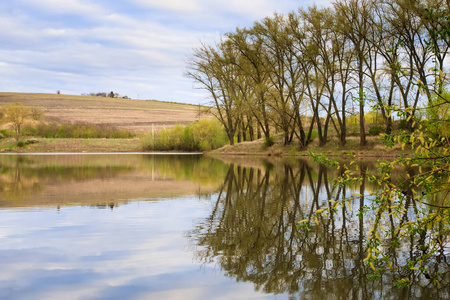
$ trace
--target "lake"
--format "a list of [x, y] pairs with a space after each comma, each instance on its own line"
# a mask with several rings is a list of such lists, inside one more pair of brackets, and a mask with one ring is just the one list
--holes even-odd
[[[375, 189], [369, 184], [341, 187], [332, 184], [339, 171], [305, 160], [295, 159], [241, 158], [214, 159], [198, 155], [123, 154], [67, 155], [0, 155], [0, 299], [431, 299], [450, 299], [449, 256], [441, 257], [437, 267], [442, 268], [442, 279], [438, 288], [423, 276], [415, 278], [412, 286], [400, 288], [393, 283], [398, 274], [386, 272], [381, 278], [368, 280], [370, 269], [363, 261], [366, 256], [364, 241], [374, 216], [369, 213], [362, 217], [357, 213], [371, 201], [363, 197], [345, 207], [332, 218], [325, 218], [309, 230], [298, 228], [298, 222], [310, 216], [313, 211], [328, 206], [329, 200]], [[412, 242], [401, 246], [396, 254], [399, 262], [416, 252]], [[375, 163], [367, 161], [359, 163], [366, 168], [375, 168]]]

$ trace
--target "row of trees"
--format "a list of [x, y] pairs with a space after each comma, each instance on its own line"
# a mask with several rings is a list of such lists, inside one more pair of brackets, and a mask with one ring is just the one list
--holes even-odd
[[267, 140], [271, 139], [274, 130], [284, 133], [284, 143], [289, 144], [295, 139], [304, 147], [311, 141], [313, 129], [317, 130], [320, 146], [327, 142], [329, 129], [334, 128], [341, 145], [345, 145], [348, 132], [347, 120], [351, 114], [350, 107], [356, 104], [359, 108], [360, 145], [366, 145], [365, 114], [370, 106], [381, 114], [386, 134], [390, 134], [393, 128], [393, 110], [398, 107], [404, 110], [409, 130], [413, 131], [413, 118], [421, 107], [430, 107], [444, 93], [449, 71], [444, 68], [450, 40], [441, 38], [442, 29], [448, 28], [449, 20], [445, 12], [450, 6], [447, 0], [338, 0], [329, 8], [308, 7], [286, 15], [277, 14], [257, 22], [250, 28], [238, 28], [211, 45], [204, 44], [195, 50], [189, 61], [187, 76], [191, 78], [212, 97], [215, 115], [224, 125], [231, 144], [243, 133], [253, 139], [255, 130]]
[[109, 93], [104, 92], [90, 93], [82, 93], [82, 96], [87, 96], [102, 97], [117, 98], [121, 98], [128, 99], [128, 96], [121, 96], [117, 93], [115, 93], [112, 91]]

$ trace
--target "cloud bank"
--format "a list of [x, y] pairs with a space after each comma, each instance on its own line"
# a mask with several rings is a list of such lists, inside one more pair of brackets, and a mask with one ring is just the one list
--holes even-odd
[[35, 92], [54, 93], [58, 90], [65, 94], [75, 94], [104, 91], [113, 91], [132, 98], [153, 99], [190, 103], [205, 103], [207, 95], [193, 88], [193, 83], [182, 75], [186, 70], [186, 59], [201, 41], [208, 41], [238, 27], [250, 26], [256, 21], [277, 12], [286, 13], [297, 9], [298, 7], [312, 5], [312, 1], [226, 0], [209, 1], [205, 0], [50, 0], [7, 0], [0, 3], [0, 74], [0, 92]]

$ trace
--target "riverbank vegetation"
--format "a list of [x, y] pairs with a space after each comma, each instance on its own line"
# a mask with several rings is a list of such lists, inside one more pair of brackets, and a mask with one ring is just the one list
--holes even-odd
[[[445, 58], [448, 51], [448, 41], [439, 38], [431, 32], [445, 22], [445, 17], [429, 12], [440, 11], [448, 5], [441, 1], [396, 0], [392, 1], [349, 1], [336, 1], [332, 7], [326, 8], [309, 7], [286, 15], [275, 15], [256, 22], [251, 28], [240, 28], [223, 36], [221, 40], [211, 45], [204, 44], [195, 50], [189, 61], [187, 76], [193, 79], [200, 88], [206, 90], [211, 98], [212, 112], [224, 126], [231, 144], [263, 137], [269, 145], [275, 133], [283, 133], [285, 146], [297, 141], [301, 148], [309, 145], [315, 132], [320, 145], [325, 145], [332, 138], [337, 138], [341, 146], [346, 145], [350, 127], [356, 122], [361, 147], [367, 144], [367, 131], [392, 134], [395, 120], [402, 123], [408, 132], [414, 132], [414, 118], [429, 118], [427, 107], [445, 91], [447, 76]], [[375, 117], [380, 123], [371, 128], [366, 124], [367, 119]], [[334, 137], [329, 136], [330, 128], [336, 133]]]
[[[257, 22], [250, 28], [237, 28], [212, 45], [204, 44], [195, 50], [189, 62], [188, 76], [210, 95], [217, 119], [224, 125], [231, 145], [242, 140], [264, 138], [263, 146], [270, 147], [278, 133], [282, 135], [284, 146], [296, 144], [303, 150], [313, 143], [315, 133], [320, 148], [335, 141], [343, 148], [349, 140], [350, 119], [357, 120], [359, 147], [367, 147], [368, 134], [381, 134], [387, 148], [397, 147], [410, 150], [409, 155], [400, 155], [388, 161], [379, 161], [377, 170], [371, 172], [355, 163], [344, 164], [331, 161], [327, 155], [309, 153], [319, 162], [337, 167], [341, 172], [334, 185], [344, 188], [350, 184], [359, 184], [362, 192], [331, 199], [326, 207], [318, 207], [314, 215], [299, 222], [301, 226], [309, 230], [335, 220], [345, 214], [345, 207], [359, 206], [360, 218], [369, 214], [374, 216], [365, 244], [367, 255], [365, 262], [371, 278], [379, 278], [387, 274], [397, 273], [395, 281], [398, 286], [417, 284], [423, 278], [436, 285], [450, 269], [450, 111], [448, 55], [450, 44], [450, 8], [447, 0], [338, 0], [329, 8], [310, 7], [285, 15], [276, 14]], [[407, 172], [399, 178], [391, 178], [394, 168], [405, 167]], [[415, 254], [409, 257], [400, 257], [395, 254], [398, 248], [406, 249]], [[381, 123], [369, 127], [366, 123], [369, 116], [377, 116]], [[372, 192], [366, 193], [363, 188], [367, 181], [380, 188]]]
[[92, 138], [101, 138], [124, 139], [136, 137], [136, 134], [124, 129], [120, 129], [110, 126], [98, 124], [89, 124], [78, 122], [74, 123], [41, 123], [34, 125], [30, 125], [23, 128], [23, 135], [28, 136], [47, 138], [83, 138], [87, 139]]
[[222, 147], [228, 143], [228, 138], [220, 122], [215, 119], [204, 119], [184, 126], [179, 124], [173, 127], [162, 130], [158, 132], [153, 132], [142, 138], [142, 150], [147, 151], [208, 151]]
[[[310, 8], [285, 16], [279, 15], [256, 22], [253, 27], [240, 29], [228, 34], [214, 45], [205, 45], [195, 50], [190, 62], [188, 75], [210, 93], [217, 117], [225, 127], [231, 144], [245, 136], [253, 139], [252, 135], [263, 136], [267, 147], [272, 144], [277, 131], [282, 133], [285, 146], [297, 142], [303, 149], [313, 142], [312, 136], [316, 131], [319, 146], [324, 147], [334, 137], [342, 147], [348, 143], [349, 118], [357, 116], [358, 120], [360, 147], [367, 146], [367, 132], [381, 133], [388, 149], [395, 146], [410, 150], [410, 155], [387, 161], [379, 161], [377, 170], [371, 171], [353, 162], [339, 163], [332, 161], [325, 155], [310, 154], [319, 162], [337, 167], [341, 171], [334, 184], [341, 188], [356, 184], [360, 186], [360, 193], [331, 198], [325, 207], [319, 207], [311, 217], [300, 221], [300, 225], [309, 231], [342, 219], [346, 213], [346, 207], [359, 207], [358, 216], [374, 215], [364, 246], [367, 251], [365, 262], [369, 278], [380, 278], [395, 273], [395, 283], [400, 287], [417, 284], [424, 280], [437, 286], [450, 269], [450, 122], [447, 55], [450, 45], [450, 8], [448, 2], [438, 0], [420, 1], [412, 0], [372, 1], [345, 0], [335, 2], [332, 8]], [[366, 124], [367, 113], [380, 115], [382, 126], [369, 129]], [[406, 167], [406, 172], [398, 178], [392, 178], [393, 169]], [[367, 193], [364, 188], [367, 181], [379, 188]], [[398, 249], [413, 254], [408, 257], [396, 255]], [[336, 134], [331, 137], [329, 128], [333, 128]]]

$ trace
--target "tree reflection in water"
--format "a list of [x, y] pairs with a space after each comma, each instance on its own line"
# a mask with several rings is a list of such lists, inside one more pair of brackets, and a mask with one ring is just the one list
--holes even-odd
[[[338, 176], [324, 166], [311, 165], [303, 160], [290, 164], [273, 165], [268, 162], [264, 168], [252, 168], [231, 164], [223, 184], [214, 201], [210, 216], [199, 223], [189, 235], [193, 243], [198, 245], [195, 255], [202, 263], [218, 263], [227, 276], [234, 277], [238, 281], [249, 281], [254, 283], [256, 289], [265, 293], [288, 294], [291, 298], [322, 299], [396, 299], [411, 298], [420, 299], [441, 298], [446, 299], [450, 296], [448, 274], [444, 274], [440, 287], [435, 287], [426, 277], [412, 278], [413, 284], [408, 287], [399, 288], [393, 284], [398, 275], [406, 276], [394, 272], [383, 274], [381, 279], [367, 280], [371, 270], [363, 262], [366, 255], [365, 248], [365, 237], [374, 217], [369, 214], [362, 215], [357, 212], [371, 204], [369, 199], [361, 197], [350, 206], [344, 206], [337, 212], [328, 218], [324, 217], [308, 231], [303, 228], [297, 229], [298, 221], [311, 218], [317, 209], [328, 207], [329, 200], [351, 195], [356, 192], [362, 195], [372, 188], [366, 183], [354, 187], [344, 186], [338, 187], [333, 185], [328, 178]], [[389, 249], [400, 261], [402, 257], [415, 255], [414, 239], [408, 244], [403, 245], [395, 250]], [[361, 166], [361, 176], [365, 174], [365, 167]]]

